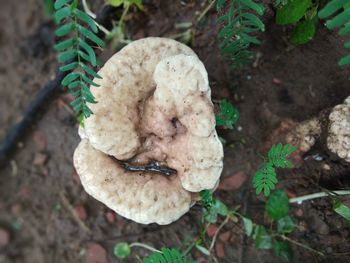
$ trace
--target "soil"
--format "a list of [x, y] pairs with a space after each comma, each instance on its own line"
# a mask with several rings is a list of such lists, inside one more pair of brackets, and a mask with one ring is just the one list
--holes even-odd
[[[138, 262], [148, 252], [141, 249], [134, 249], [131, 257], [123, 261], [114, 259], [113, 246], [118, 242], [143, 242], [158, 248], [165, 247], [181, 247], [183, 240], [196, 236], [199, 226], [201, 211], [196, 206], [178, 221], [168, 226], [140, 225], [120, 217], [85, 193], [73, 168], [72, 154], [79, 141], [76, 121], [66, 102], [69, 98], [64, 91], [61, 96], [52, 98], [27, 131], [8, 164], [0, 172], [0, 230], [7, 235], [0, 248], [0, 263], [95, 262]], [[240, 205], [243, 212], [251, 216], [256, 222], [268, 225], [264, 213], [263, 198], [257, 198], [251, 185], [251, 177], [263, 161], [262, 154], [273, 141], [270, 136], [280, 124], [289, 120], [301, 121], [316, 115], [322, 110], [340, 104], [350, 93], [349, 78], [350, 71], [337, 66], [338, 59], [345, 55], [344, 40], [320, 25], [315, 39], [306, 45], [294, 47], [287, 43], [289, 29], [274, 25], [273, 10], [268, 8], [265, 18], [266, 32], [260, 36], [263, 44], [254, 48], [261, 58], [244, 70], [232, 70], [222, 58], [217, 47], [215, 13], [213, 8], [201, 24], [197, 26], [192, 47], [206, 66], [215, 101], [226, 98], [237, 107], [241, 115], [235, 130], [219, 129], [219, 133], [226, 141], [223, 179], [239, 172], [245, 183], [236, 190], [218, 190], [215, 195], [231, 207]], [[57, 64], [53, 49], [55, 26], [49, 17], [44, 16], [42, 0], [19, 1], [2, 1], [0, 16], [0, 139], [4, 138], [7, 131], [18, 119], [34, 95], [54, 74]], [[331, 259], [337, 262], [350, 262], [350, 229], [345, 220], [333, 212], [330, 200], [324, 198], [292, 206], [291, 210], [299, 229], [289, 237], [326, 254], [324, 258], [299, 246], [293, 246], [294, 262], [326, 262]], [[300, 168], [279, 172], [280, 183], [278, 187], [286, 190], [291, 197], [320, 191], [324, 188], [333, 190], [350, 186], [350, 166], [332, 162], [321, 148], [314, 147], [300, 162]], [[134, 10], [127, 16], [127, 31], [131, 39], [153, 36], [169, 37], [182, 32], [174, 26], [178, 23], [192, 21], [205, 7], [205, 1], [144, 1], [145, 13]], [[222, 262], [281, 262], [272, 252], [255, 249], [253, 241], [245, 236], [240, 224], [228, 224], [224, 228], [217, 244], [214, 255]], [[101, 61], [106, 61], [116, 50], [110, 43], [100, 56]], [[208, 262], [215, 262], [213, 257], [208, 257], [194, 251], [191, 258]], [[92, 248], [103, 254], [98, 261], [91, 261]], [[101, 6], [101, 1], [96, 1], [92, 9], [96, 12]], [[310, 158], [318, 153], [323, 159], [319, 161]], [[324, 170], [325, 164], [329, 165], [331, 170]]]

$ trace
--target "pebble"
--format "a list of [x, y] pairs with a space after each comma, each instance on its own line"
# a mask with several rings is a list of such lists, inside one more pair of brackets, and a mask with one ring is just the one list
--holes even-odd
[[217, 231], [218, 229], [218, 227], [216, 225], [212, 224], [210, 224], [207, 228], [206, 233], [207, 231], [207, 235], [210, 237], [213, 237]]
[[86, 220], [88, 216], [85, 208], [83, 205], [79, 205], [75, 207], [74, 210], [78, 216], [80, 220], [84, 221]]
[[220, 242], [218, 242], [217, 244], [216, 242], [215, 249], [215, 250], [217, 257], [222, 258], [226, 257], [225, 256], [224, 244]]
[[236, 190], [240, 188], [243, 185], [247, 178], [247, 176], [244, 172], [240, 171], [239, 171], [234, 174], [230, 176], [223, 178], [219, 185], [218, 189], [228, 191]]
[[116, 221], [116, 217], [115, 213], [111, 211], [107, 211], [105, 214], [105, 218], [108, 223], [112, 224]]
[[99, 244], [97, 243], [90, 243], [88, 246], [87, 250], [85, 256], [86, 254], [85, 262], [88, 263], [108, 263], [107, 254], [106, 249]]
[[48, 158], [48, 156], [46, 154], [42, 153], [36, 153], [34, 157], [33, 164], [34, 165], [41, 166], [45, 164]]
[[8, 231], [2, 228], [0, 228], [0, 248], [3, 247], [7, 246], [9, 244], [10, 240], [10, 235]]

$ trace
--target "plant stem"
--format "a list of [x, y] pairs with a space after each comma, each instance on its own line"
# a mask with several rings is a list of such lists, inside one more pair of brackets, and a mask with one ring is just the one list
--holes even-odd
[[212, 241], [210, 245], [209, 250], [210, 251], [212, 250], [214, 246], [218, 235], [221, 230], [228, 222], [230, 218], [230, 215], [226, 216], [225, 220], [220, 224], [213, 237]]
[[196, 23], [200, 22], [203, 18], [208, 12], [212, 7], [216, 1], [217, 0], [213, 0], [203, 11], [196, 20]]
[[284, 240], [288, 241], [307, 250], [311, 251], [319, 255], [324, 257], [325, 256], [324, 253], [323, 253], [312, 248], [304, 244], [294, 240], [284, 235], [277, 235], [280, 237]]
[[143, 248], [151, 251], [154, 252], [162, 253], [161, 251], [157, 249], [143, 243], [135, 242], [133, 243], [132, 244], [131, 242], [130, 247], [141, 247]]
[[86, 0], [82, 0], [83, 8], [86, 14], [87, 14], [93, 18], [95, 19], [96, 18], [96, 14], [91, 11], [88, 6]]
[[306, 195], [298, 197], [292, 198], [289, 199], [289, 202], [292, 203], [301, 203], [304, 201], [318, 198], [325, 197], [331, 195], [335, 196], [338, 195], [350, 195], [350, 190], [341, 190], [337, 191], [333, 191], [328, 193], [326, 192], [322, 192]]
[[129, 10], [130, 5], [129, 3], [125, 5], [124, 8], [122, 15], [120, 18], [119, 23], [118, 21], [118, 26], [120, 29], [120, 30], [124, 29], [122, 28], [123, 26], [124, 20]]

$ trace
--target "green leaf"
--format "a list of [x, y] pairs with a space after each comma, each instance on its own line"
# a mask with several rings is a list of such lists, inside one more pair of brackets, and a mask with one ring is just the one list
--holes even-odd
[[272, 239], [270, 235], [271, 234], [268, 234], [264, 226], [259, 225], [257, 226], [256, 226], [254, 230], [253, 239], [255, 239], [255, 242], [256, 248], [261, 249], [271, 249], [272, 247]]
[[217, 199], [215, 201], [214, 208], [217, 212], [219, 214], [223, 216], [227, 216], [228, 214], [229, 209], [227, 207], [223, 202]]
[[83, 48], [86, 52], [87, 53], [89, 58], [88, 59], [88, 60], [91, 64], [92, 66], [96, 66], [96, 56], [93, 50], [83, 39], [79, 39], [79, 46]]
[[252, 234], [253, 228], [253, 223], [251, 219], [244, 217], [242, 217], [243, 222], [245, 231], [246, 231], [246, 235], [249, 236]]
[[65, 40], [55, 45], [54, 48], [57, 51], [61, 51], [68, 48], [72, 47], [74, 44], [74, 38], [70, 38], [70, 39]]
[[211, 253], [210, 252], [208, 249], [198, 244], [195, 245], [195, 246], [199, 251], [205, 255], [210, 256]]
[[342, 203], [341, 202], [337, 202], [334, 206], [333, 208], [335, 212], [344, 218], [350, 223], [350, 208]]
[[318, 14], [319, 18], [324, 19], [332, 15], [338, 11], [338, 10], [343, 8], [344, 5], [348, 3], [348, 0], [331, 0], [333, 1], [329, 1], [327, 5], [323, 8], [319, 12]]
[[186, 260], [184, 256], [181, 253], [181, 252], [176, 249], [167, 248], [163, 248], [161, 252], [163, 253], [155, 252], [153, 253], [148, 257], [144, 259], [144, 263], [194, 263], [196, 262]]
[[74, 30], [75, 26], [75, 24], [73, 23], [67, 23], [69, 24], [65, 24], [60, 27], [55, 31], [55, 35], [59, 37], [65, 36], [66, 35], [70, 33]]
[[131, 254], [131, 249], [128, 243], [124, 242], [120, 242], [122, 243], [117, 243], [114, 247], [113, 252], [114, 256], [120, 259], [123, 259], [127, 257]]
[[214, 205], [215, 203], [215, 201], [210, 190], [202, 190], [200, 193], [201, 202], [202, 202], [205, 207], [210, 207]]
[[233, 127], [236, 123], [239, 117], [239, 114], [237, 110], [228, 102], [225, 99], [220, 102], [220, 111], [216, 116], [216, 125], [223, 125], [230, 129], [234, 128]]
[[57, 57], [59, 62], [62, 63], [72, 59], [76, 57], [77, 53], [76, 50], [69, 50], [64, 52], [63, 52], [58, 55], [58, 57]]
[[289, 233], [293, 231], [295, 228], [296, 227], [295, 224], [290, 216], [286, 216], [281, 218], [277, 221], [277, 229], [278, 233], [283, 234]]
[[256, 194], [258, 195], [263, 191], [265, 196], [269, 196], [271, 190], [273, 190], [278, 181], [277, 180], [276, 172], [273, 166], [272, 167], [272, 163], [268, 162], [263, 165], [256, 173], [253, 178], [253, 186], [256, 190]]
[[327, 28], [332, 29], [336, 28], [341, 26], [348, 22], [349, 22], [350, 14], [350, 9], [347, 9], [336, 16], [332, 19], [326, 22], [326, 24]]
[[60, 67], [59, 70], [63, 72], [65, 71], [69, 71], [74, 69], [80, 64], [77, 62], [72, 62], [68, 64]]
[[292, 1], [288, 1], [288, 3], [277, 10], [276, 17], [276, 23], [281, 25], [285, 25], [290, 24], [297, 22], [303, 17], [306, 12], [306, 11], [311, 4], [313, 0], [290, 0]]
[[268, 153], [269, 162], [270, 162], [277, 168], [293, 167], [293, 164], [287, 159], [296, 149], [297, 148], [289, 144], [283, 145], [280, 143], [272, 146]]
[[294, 29], [290, 38], [290, 42], [295, 45], [299, 45], [304, 44], [312, 40], [315, 34], [316, 30], [315, 22], [312, 20], [306, 20], [299, 22], [295, 28]]
[[84, 71], [93, 77], [96, 78], [102, 79], [103, 78], [87, 66], [84, 63], [80, 62], [79, 65]]
[[67, 85], [81, 76], [81, 73], [73, 72], [70, 73], [66, 76], [64, 78], [61, 83], [63, 86], [67, 86]]
[[268, 199], [265, 208], [267, 213], [272, 219], [277, 220], [281, 219], [283, 217], [287, 216], [289, 211], [289, 200], [286, 194], [283, 190], [277, 190], [272, 193], [271, 194]]
[[350, 55], [348, 55], [346, 56], [341, 59], [340, 60], [338, 63], [341, 67], [342, 66], [346, 65], [350, 63]]
[[69, 3], [70, 2], [72, 1], [70, 0], [56, 0], [54, 4], [54, 6], [56, 10], [59, 9], [64, 5]]
[[273, 244], [273, 250], [276, 255], [286, 261], [288, 261], [288, 262], [293, 260], [293, 253], [289, 242], [285, 242], [286, 241], [282, 242], [277, 242]]
[[77, 25], [77, 28], [80, 33], [89, 39], [94, 42], [101, 47], [104, 47], [105, 45], [104, 41], [98, 37], [93, 33], [87, 29], [79, 25]]
[[80, 11], [79, 9], [75, 9], [74, 12], [75, 15], [81, 20], [87, 24], [88, 24], [91, 29], [94, 33], [97, 33], [98, 31], [98, 29], [94, 20], [89, 15], [84, 12]]
[[250, 0], [245, 0], [241, 2], [242, 4], [255, 11], [260, 15], [263, 15], [264, 13], [264, 8], [262, 4], [255, 3], [254, 1]]
[[71, 12], [70, 7], [64, 7], [60, 9], [55, 12], [54, 17], [56, 23], [60, 23], [61, 21], [62, 20], [70, 16]]

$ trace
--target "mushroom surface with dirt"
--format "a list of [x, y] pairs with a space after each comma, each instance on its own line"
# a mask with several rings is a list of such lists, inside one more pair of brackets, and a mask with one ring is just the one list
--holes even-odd
[[90, 88], [98, 103], [89, 105], [94, 114], [85, 120], [84, 128], [80, 127], [79, 133], [82, 139], [74, 154], [74, 164], [86, 191], [95, 198], [102, 202], [119, 214], [134, 221], [145, 224], [153, 223], [168, 224], [176, 220], [188, 211], [198, 198], [198, 192], [207, 189], [214, 189], [218, 183], [223, 166], [223, 148], [215, 129], [215, 118], [207, 72], [203, 64], [189, 47], [171, 39], [150, 37], [133, 42], [109, 59], [99, 73], [102, 78], [93, 80], [101, 86]]

